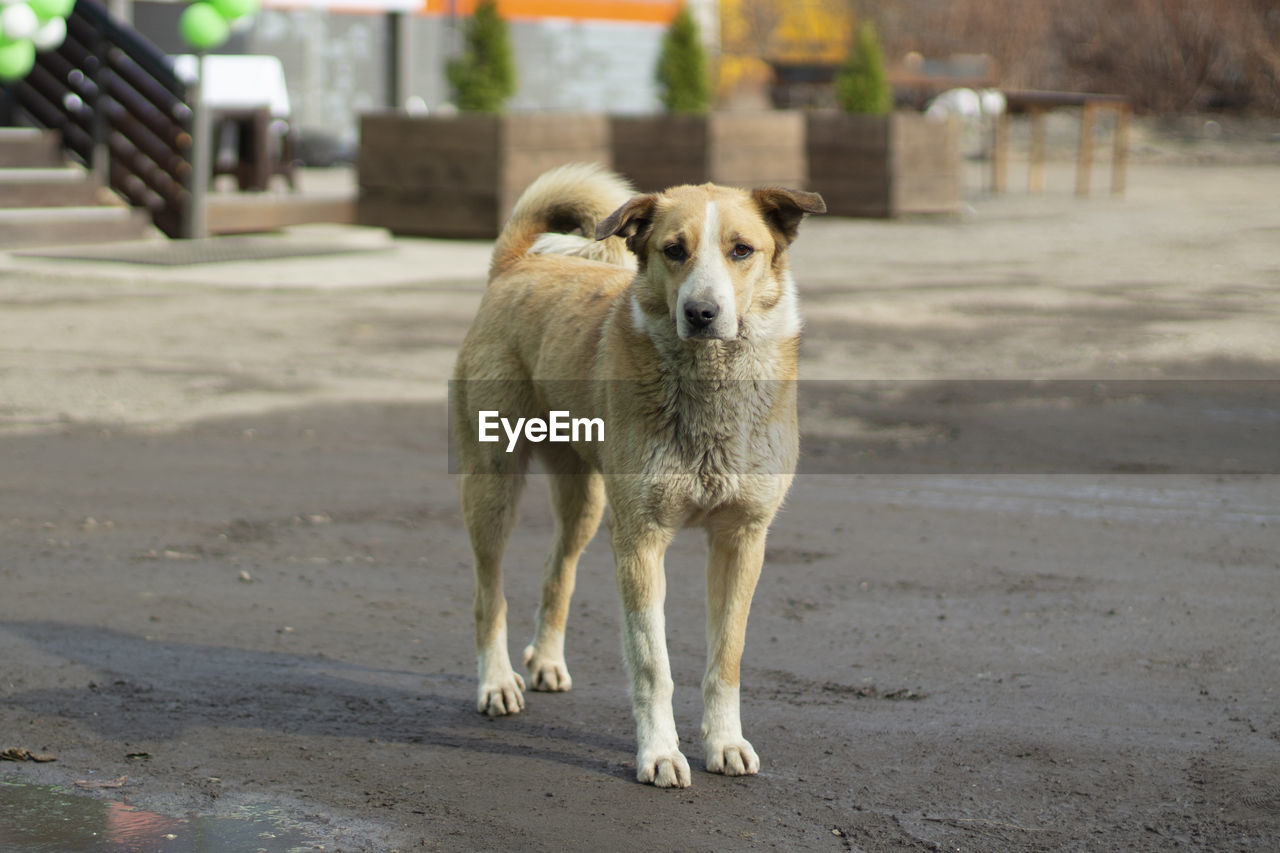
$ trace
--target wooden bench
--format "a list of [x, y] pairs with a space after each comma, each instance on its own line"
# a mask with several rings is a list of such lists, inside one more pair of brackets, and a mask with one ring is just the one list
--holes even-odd
[[997, 119], [992, 160], [992, 188], [994, 192], [1004, 192], [1007, 187], [1007, 175], [1010, 117], [1012, 113], [1028, 114], [1031, 119], [1030, 159], [1028, 188], [1032, 193], [1044, 190], [1045, 116], [1051, 110], [1068, 107], [1083, 109], [1077, 157], [1076, 194], [1086, 198], [1090, 193], [1094, 152], [1093, 133], [1099, 111], [1110, 110], [1115, 112], [1112, 159], [1111, 192], [1115, 195], [1123, 195], [1125, 191], [1131, 105], [1128, 98], [1120, 95], [1027, 90], [1003, 90], [1008, 109]]

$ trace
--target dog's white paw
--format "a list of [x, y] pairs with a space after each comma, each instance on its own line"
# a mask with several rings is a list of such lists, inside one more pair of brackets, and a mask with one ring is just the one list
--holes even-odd
[[733, 740], [718, 741], [712, 740], [704, 741], [704, 756], [707, 771], [732, 776], [753, 775], [759, 772], [760, 761], [751, 744], [743, 738]]
[[497, 676], [486, 680], [481, 683], [478, 691], [477, 710], [491, 717], [502, 716], [519, 713], [525, 706], [523, 694], [526, 684], [520, 675], [508, 670], [505, 676]]
[[640, 753], [637, 757], [637, 781], [644, 783], [649, 783], [661, 788], [675, 787], [680, 788], [689, 787], [692, 780], [689, 764], [684, 755], [677, 750], [649, 753]]
[[523, 662], [529, 675], [529, 684], [531, 689], [537, 691], [561, 692], [571, 690], [572, 680], [562, 657], [557, 659], [547, 655], [540, 655], [532, 644], [526, 647], [523, 653]]

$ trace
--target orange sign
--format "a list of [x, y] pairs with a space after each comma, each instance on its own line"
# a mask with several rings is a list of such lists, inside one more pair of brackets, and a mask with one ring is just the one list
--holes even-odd
[[[673, 19], [680, 6], [679, 0], [499, 0], [498, 7], [502, 17], [510, 19], [531, 19], [558, 18], [578, 20], [603, 20], [667, 24]], [[476, 5], [476, 0], [423, 0], [421, 11], [431, 15], [456, 15], [460, 17], [471, 16]]]

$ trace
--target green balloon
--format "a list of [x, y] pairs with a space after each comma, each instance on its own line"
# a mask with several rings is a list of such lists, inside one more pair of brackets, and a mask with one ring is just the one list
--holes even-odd
[[33, 67], [35, 59], [35, 47], [29, 40], [18, 40], [0, 46], [0, 80], [9, 81], [14, 81], [24, 78]]
[[207, 0], [220, 13], [223, 18], [229, 22], [256, 13], [258, 6], [258, 0]]
[[65, 18], [69, 15], [74, 7], [76, 0], [27, 0], [27, 4], [42, 22], [58, 17]]
[[180, 32], [186, 41], [193, 47], [200, 50], [216, 47], [224, 42], [229, 37], [229, 24], [209, 2], [195, 2], [182, 12], [179, 23]]

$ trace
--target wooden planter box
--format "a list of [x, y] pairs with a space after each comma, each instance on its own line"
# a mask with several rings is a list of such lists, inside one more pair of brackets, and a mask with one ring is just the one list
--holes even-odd
[[602, 115], [566, 114], [461, 115], [446, 117], [413, 117], [398, 113], [374, 113], [361, 116], [361, 138], [357, 166], [358, 180], [357, 223], [386, 228], [398, 235], [452, 238], [492, 238], [497, 235], [520, 193], [541, 173], [558, 165], [574, 162], [595, 162], [609, 166], [609, 121]]
[[960, 129], [956, 120], [938, 121], [926, 119], [922, 114], [901, 112], [885, 116], [866, 116], [829, 112], [813, 112], [806, 116], [807, 189], [822, 194], [830, 215], [865, 217], [892, 217], [917, 214], [951, 214], [959, 211], [961, 166]]
[[711, 182], [748, 188], [769, 185], [805, 188], [804, 118], [800, 112], [777, 111], [753, 113], [715, 113], [700, 115], [618, 116], [611, 118], [613, 167], [628, 178], [643, 192], [658, 191], [674, 185]]

